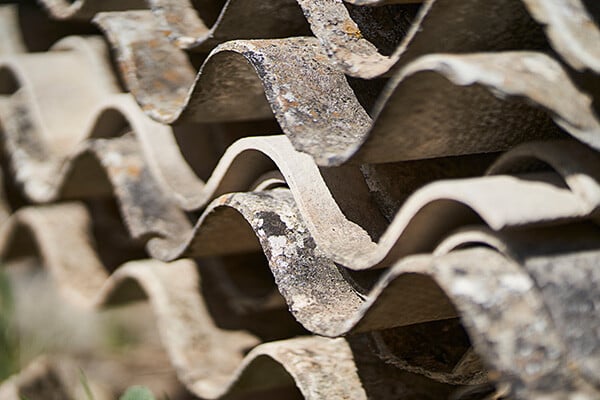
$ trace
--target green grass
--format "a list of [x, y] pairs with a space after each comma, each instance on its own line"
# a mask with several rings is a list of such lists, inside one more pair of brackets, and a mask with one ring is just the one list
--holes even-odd
[[0, 381], [17, 372], [20, 368], [20, 359], [19, 348], [20, 350], [19, 336], [14, 326], [14, 298], [10, 283], [5, 273], [0, 268]]
[[94, 396], [89, 384], [87, 377], [82, 369], [80, 369], [80, 382], [86, 394], [86, 396], [88, 400], [95, 400]]
[[141, 386], [133, 386], [128, 388], [126, 392], [121, 396], [119, 400], [157, 400], [152, 393], [148, 388]]
[[[7, 378], [21, 370], [21, 355], [20, 351], [22, 343], [16, 327], [15, 304], [15, 298], [8, 275], [0, 268], [0, 383]], [[117, 321], [108, 319], [105, 333], [107, 347], [113, 350], [122, 350], [136, 343], [138, 339]], [[118, 400], [158, 400], [148, 388], [141, 386], [131, 386]], [[79, 373], [79, 380], [85, 394], [85, 400], [96, 400], [85, 372], [80, 368]], [[32, 400], [21, 394], [20, 400]], [[160, 400], [169, 400], [166, 395]]]

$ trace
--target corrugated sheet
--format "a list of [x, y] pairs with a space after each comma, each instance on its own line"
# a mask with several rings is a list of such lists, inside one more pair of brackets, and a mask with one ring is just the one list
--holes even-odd
[[[24, 257], [34, 257], [50, 272], [62, 294], [77, 304], [96, 310], [145, 299], [151, 304], [161, 339], [182, 384], [200, 398], [255, 398], [299, 395], [309, 399], [594, 399], [600, 397], [600, 233], [597, 223], [600, 204], [600, 125], [599, 114], [600, 34], [598, 8], [588, 0], [423, 1], [301, 0], [226, 0], [39, 1], [43, 6], [0, 4], [0, 123], [4, 193], [0, 212], [0, 255], [6, 266]], [[38, 398], [53, 389], [60, 398], [77, 398], [68, 364], [44, 358], [0, 386], [0, 399]]]

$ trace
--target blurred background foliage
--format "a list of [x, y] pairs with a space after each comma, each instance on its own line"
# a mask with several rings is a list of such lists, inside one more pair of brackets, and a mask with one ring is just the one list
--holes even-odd
[[56, 284], [45, 270], [31, 261], [8, 267], [0, 266], [0, 382], [19, 372], [40, 357], [66, 356], [80, 369], [85, 380], [81, 380], [81, 386], [88, 378], [105, 393], [110, 393], [111, 398], [129, 400], [146, 400], [159, 399], [179, 400], [192, 398], [177, 380], [166, 353], [161, 344], [150, 307], [145, 301], [105, 311], [92, 310], [74, 305], [57, 291]]
[[5, 272], [0, 268], [0, 382], [19, 370], [19, 354], [20, 346], [18, 333], [13, 322], [14, 318], [14, 297], [10, 282]]

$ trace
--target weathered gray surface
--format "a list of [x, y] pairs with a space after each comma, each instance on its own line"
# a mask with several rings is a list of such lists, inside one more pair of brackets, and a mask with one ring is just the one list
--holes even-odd
[[[222, 331], [213, 324], [198, 292], [199, 278], [195, 263], [189, 260], [182, 260], [169, 264], [149, 260], [126, 263], [110, 276], [90, 245], [89, 230], [89, 218], [81, 204], [66, 204], [19, 211], [5, 227], [0, 240], [4, 261], [31, 254], [31, 243], [36, 243], [42, 263], [48, 267], [65, 294], [81, 304], [99, 307], [133, 301], [148, 297], [156, 314], [157, 324], [168, 352], [181, 380], [191, 390], [200, 396], [210, 398], [217, 397], [229, 391], [249, 390], [248, 384], [237, 390], [235, 382], [241, 376], [253, 373], [247, 369], [268, 367], [281, 379], [262, 382], [250, 381], [250, 385], [261, 385], [260, 390], [270, 386], [291, 385], [284, 370], [291, 374], [302, 392], [310, 398], [322, 398], [317, 394], [326, 391], [331, 395], [343, 397], [350, 395], [363, 398], [357, 377], [349, 381], [353, 367], [351, 355], [343, 340], [301, 339], [289, 342], [273, 343], [256, 348], [242, 363], [245, 351], [258, 343], [256, 338], [244, 332]], [[333, 372], [347, 364], [348, 373], [343, 374], [344, 384], [325, 387], [304, 377], [308, 371], [301, 364], [305, 350], [318, 351], [320, 345], [324, 353], [332, 355], [318, 361], [323, 369], [320, 381], [331, 381]], [[254, 366], [256, 358], [271, 358], [274, 362]], [[78, 254], [61, 252], [64, 246], [78, 250]], [[56, 223], [61, 220], [70, 221], [70, 225]], [[142, 290], [131, 290], [137, 287]]]
[[[146, 298], [152, 306], [162, 341], [181, 382], [194, 394], [206, 398], [244, 398], [283, 397], [372, 399], [598, 398], [600, 388], [599, 285], [600, 232], [597, 227], [600, 198], [600, 124], [598, 116], [598, 6], [577, 0], [425, 1], [419, 5], [400, 0], [280, 0], [272, 2], [187, 0], [109, 1], [41, 1], [55, 21], [28, 17], [22, 5], [0, 6], [0, 157], [3, 181], [0, 208], [0, 258], [8, 266], [22, 257], [33, 257], [50, 270], [62, 292], [76, 303], [98, 309]], [[42, 387], [49, 377], [72, 398], [68, 374], [55, 380], [54, 363], [41, 365], [7, 381], [0, 389], [13, 399], [29, 381]], [[63, 36], [89, 32], [92, 19], [104, 36]]]
[[[590, 226], [572, 227], [568, 242], [551, 229], [497, 236], [477, 230], [465, 231], [450, 239], [437, 250], [439, 255], [468, 242], [488, 243], [514, 259], [519, 260], [537, 283], [542, 285], [539, 295], [525, 272], [513, 262], [490, 250], [465, 250], [439, 257], [419, 256], [405, 259], [388, 271], [365, 300], [352, 293], [351, 285], [333, 264], [327, 266], [311, 253], [310, 238], [282, 247], [280, 242], [300, 239], [304, 229], [288, 220], [279, 222], [280, 231], [263, 215], [265, 250], [278, 286], [295, 316], [311, 330], [336, 336], [356, 323], [360, 330], [380, 329], [451, 317], [460, 314], [477, 350], [490, 370], [500, 372], [499, 380], [508, 382], [512, 393], [525, 398], [536, 393], [556, 393], [573, 385], [582, 395], [593, 396], [593, 390], [580, 380], [584, 377], [597, 385], [597, 354], [588, 350], [596, 341], [581, 332], [595, 332], [594, 321], [583, 308], [578, 315], [564, 309], [564, 297], [595, 291], [598, 279], [589, 274], [577, 276], [569, 273], [568, 285], [557, 286], [545, 283], [554, 273], [542, 272], [543, 265], [553, 264], [560, 280], [562, 265], [566, 268], [594, 266], [600, 254], [598, 247], [599, 228]], [[83, 251], [89, 248], [81, 227], [68, 228], [55, 222], [58, 217], [85, 225], [86, 220], [80, 206], [66, 205], [45, 209], [22, 211], [14, 216], [31, 230], [45, 262], [62, 285], [77, 291], [83, 304], [100, 304], [135, 300], [137, 296], [126, 283], [134, 282], [146, 292], [155, 310], [160, 331], [182, 381], [195, 392], [205, 397], [213, 397], [222, 392], [241, 357], [241, 351], [234, 351], [234, 345], [243, 349], [252, 344], [252, 337], [238, 333], [222, 333], [212, 326], [197, 294], [197, 274], [194, 263], [183, 260], [170, 265], [154, 261], [126, 263], [108, 279], [92, 251], [61, 259], [61, 247], [68, 243]], [[281, 363], [293, 377], [306, 397], [319, 398], [323, 384], [302, 385], [307, 369], [295, 369], [298, 358], [288, 359], [288, 346], [292, 346], [293, 357], [303, 357], [294, 342], [282, 343], [280, 349], [275, 343], [258, 347], [245, 361], [251, 369], [255, 356], [268, 356]], [[329, 381], [328, 362], [339, 371], [341, 358], [348, 358], [343, 347], [322, 350], [324, 354], [334, 355], [336, 361], [323, 359], [322, 373], [310, 368], [310, 374]], [[474, 377], [429, 373], [432, 377], [443, 380], [472, 382]], [[3, 240], [4, 248], [19, 254], [18, 249], [27, 252], [29, 247]], [[343, 386], [329, 385], [327, 390], [347, 390], [349, 375], [345, 373]], [[541, 325], [544, 317], [546, 321], [535, 330], [526, 327], [532, 319]], [[576, 372], [566, 366], [566, 359], [572, 359], [578, 367]], [[313, 353], [319, 346], [315, 339], [306, 343]], [[536, 356], [531, 359], [528, 342], [535, 343]], [[210, 357], [216, 357], [222, 369], [216, 371]], [[550, 310], [554, 318], [546, 317], [542, 304]], [[91, 270], [86, 272], [80, 268], [83, 259]], [[553, 378], [554, 386], [544, 386], [549, 376]], [[97, 283], [89, 279], [91, 273], [98, 275]], [[3, 238], [20, 237], [14, 233], [5, 234]], [[567, 303], [578, 308], [574, 297]], [[347, 316], [339, 314], [344, 311], [342, 304], [348, 308]], [[331, 345], [324, 339], [320, 339], [325, 347]], [[265, 194], [262, 201], [274, 198]], [[523, 362], [511, 357], [524, 357]], [[224, 360], [232, 360], [228, 368]]]
[[[144, 110], [153, 118], [162, 122], [268, 118], [274, 116], [297, 149], [313, 156], [320, 165], [336, 165], [351, 159], [362, 162], [385, 162], [503, 150], [522, 141], [555, 135], [549, 116], [575, 137], [597, 148], [600, 125], [591, 106], [591, 99], [576, 88], [558, 63], [546, 56], [536, 53], [508, 52], [496, 54], [442, 55], [419, 58], [398, 71], [379, 97], [373, 110], [363, 108], [341, 73], [337, 73], [316, 40], [290, 39], [271, 41], [236, 41], [220, 45], [211, 52], [194, 81], [192, 68], [182, 52], [158, 36], [156, 24], [149, 12], [101, 13], [95, 20], [107, 33], [117, 51], [121, 69], [126, 83]], [[519, 98], [524, 98], [548, 113], [530, 107]], [[566, 96], [570, 102], [561, 102]]]
[[196, 11], [189, 0], [148, 0], [153, 13], [156, 17], [162, 30], [167, 32], [170, 39], [179, 47], [206, 51], [218, 44], [233, 39], [276, 38], [305, 35], [310, 32], [301, 12], [294, 0], [277, 0], [266, 3], [255, 0], [230, 0], [223, 2], [221, 7], [215, 2], [205, 1], [197, 2], [201, 8]]
[[[280, 0], [267, 6], [246, 1], [229, 0], [220, 5], [209, 1], [196, 2], [197, 10], [189, 0], [138, 0], [116, 1], [81, 0], [74, 2], [62, 0], [41, 0], [53, 17], [89, 19], [99, 12], [151, 8], [161, 28], [178, 47], [207, 50], [226, 40], [282, 37], [303, 35], [308, 32], [301, 10], [310, 24], [313, 34], [319, 38], [336, 64], [345, 72], [353, 76], [374, 77], [385, 73], [397, 63], [413, 59], [414, 55], [437, 52], [462, 52], [512, 50], [517, 48], [536, 49], [541, 45], [540, 27], [535, 21], [544, 27], [552, 45], [574, 68], [598, 71], [599, 56], [595, 45], [600, 35], [583, 3], [579, 0], [564, 0], [553, 2], [534, 0], [505, 0], [494, 3], [494, 9], [485, 11], [478, 0], [463, 1], [457, 5], [447, 0], [426, 0], [409, 28], [410, 18], [405, 18], [392, 35], [399, 44], [390, 56], [382, 55], [376, 45], [364, 37], [361, 28], [369, 30], [369, 24], [360, 27], [354, 20], [368, 19], [373, 25], [391, 13], [375, 13], [368, 8], [347, 9], [341, 2], [325, 0], [312, 1], [300, 0]], [[345, 3], [356, 5], [383, 5], [417, 3], [404, 0], [350, 0]], [[412, 17], [415, 12], [412, 6], [395, 10]], [[441, 43], [435, 37], [443, 37], [447, 40]], [[481, 30], [482, 25], [486, 27], [484, 37]], [[371, 37], [371, 32], [366, 31], [364, 36]], [[524, 37], [528, 37], [529, 42], [524, 42]]]
[[97, 13], [150, 8], [162, 30], [179, 47], [205, 51], [222, 42], [236, 38], [242, 39], [283, 37], [305, 35], [310, 32], [299, 8], [294, 0], [282, 0], [272, 1], [267, 4], [257, 1], [249, 1], [229, 0], [221, 4], [211, 1], [197, 1], [193, 3], [201, 8], [196, 9], [190, 0], [79, 0], [74, 2], [65, 0], [40, 0], [53, 17], [63, 19], [73, 18], [87, 20], [92, 19]]

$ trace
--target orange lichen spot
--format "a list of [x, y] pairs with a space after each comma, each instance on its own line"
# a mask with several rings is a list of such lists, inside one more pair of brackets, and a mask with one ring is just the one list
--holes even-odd
[[141, 169], [139, 165], [128, 165], [126, 170], [128, 175], [134, 177], [139, 177], [141, 173]]
[[363, 38], [362, 34], [360, 30], [353, 21], [345, 21], [343, 25], [342, 29], [344, 33], [355, 38], [359, 39]]
[[290, 100], [283, 96], [280, 96], [280, 100], [281, 102], [282, 108], [284, 111], [289, 109], [298, 107], [300, 105], [297, 101], [293, 100]]
[[168, 70], [163, 73], [162, 77], [167, 80], [171, 82], [176, 82], [185, 81], [187, 77], [183, 77], [181, 73], [177, 70], [173, 69], [172, 70]]
[[218, 204], [223, 205], [229, 202], [231, 197], [230, 195], [222, 195], [218, 200]]

